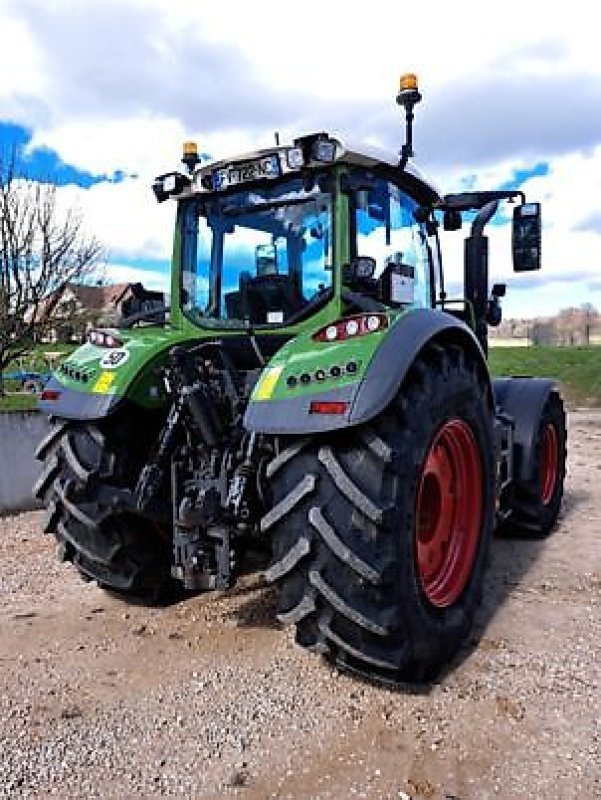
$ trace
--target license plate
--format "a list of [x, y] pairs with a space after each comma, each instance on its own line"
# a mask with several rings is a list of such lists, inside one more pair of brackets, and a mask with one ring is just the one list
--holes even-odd
[[280, 168], [278, 156], [274, 154], [269, 156], [258, 159], [248, 162], [239, 163], [228, 167], [215, 170], [213, 174], [213, 185], [215, 189], [220, 190], [227, 188], [231, 186], [264, 178], [274, 178], [280, 176]]

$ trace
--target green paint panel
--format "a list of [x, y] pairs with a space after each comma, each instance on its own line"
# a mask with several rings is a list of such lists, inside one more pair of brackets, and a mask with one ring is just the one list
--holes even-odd
[[161, 405], [160, 391], [161, 385], [158, 373], [154, 375], [154, 367], [164, 363], [169, 348], [181, 342], [190, 341], [190, 335], [171, 327], [160, 328], [150, 327], [114, 331], [123, 342], [123, 346], [115, 349], [96, 346], [88, 343], [74, 351], [55, 371], [54, 377], [69, 389], [83, 393], [95, 393], [129, 397], [143, 406]]
[[[389, 327], [373, 333], [355, 336], [339, 342], [315, 342], [311, 336], [319, 327], [313, 322], [312, 331], [302, 333], [284, 345], [272, 359], [257, 385], [251, 397], [251, 402], [262, 402], [287, 398], [311, 395], [317, 392], [355, 384], [361, 381], [375, 353], [400, 315], [392, 311], [388, 315]], [[339, 371], [337, 375], [332, 375], [332, 368]], [[349, 370], [349, 365], [355, 365], [353, 371]], [[294, 386], [290, 385], [290, 379], [295, 381]], [[320, 379], [322, 373], [325, 377]]]
[[[148, 326], [124, 330], [110, 329], [123, 341], [123, 347], [114, 349], [85, 344], [70, 354], [54, 373], [54, 377], [67, 388], [84, 394], [96, 393], [127, 397], [142, 406], [151, 408], [161, 406], [164, 402], [162, 395], [162, 383], [159, 370], [165, 363], [169, 349], [175, 345], [188, 343], [193, 344], [206, 339], [223, 338], [241, 335], [243, 329], [217, 330], [213, 327], [204, 329], [191, 323], [187, 318], [180, 316], [181, 327], [170, 325], [164, 327]], [[288, 335], [292, 337], [304, 336], [304, 341], [310, 341], [310, 334], [338, 316], [340, 312], [340, 300], [334, 297], [330, 302], [309, 319], [288, 328], [281, 327], [272, 331], [266, 331], [265, 335]]]

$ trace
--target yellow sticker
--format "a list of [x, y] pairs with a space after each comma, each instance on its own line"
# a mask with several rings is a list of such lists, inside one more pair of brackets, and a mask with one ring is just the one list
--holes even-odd
[[101, 373], [101, 374], [96, 382], [93, 387], [93, 391], [99, 393], [108, 393], [109, 390], [113, 382], [115, 377], [115, 373], [106, 371]]
[[267, 369], [261, 378], [255, 393], [254, 399], [259, 400], [264, 400], [269, 399], [272, 395], [283, 368], [281, 367], [272, 367]]

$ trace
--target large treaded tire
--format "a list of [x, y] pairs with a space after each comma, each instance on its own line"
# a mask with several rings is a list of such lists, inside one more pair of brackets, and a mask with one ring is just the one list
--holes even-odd
[[[279, 586], [278, 620], [286, 624], [296, 624], [296, 641], [348, 669], [385, 683], [431, 680], [454, 655], [469, 631], [481, 596], [481, 588], [493, 526], [494, 508], [494, 465], [491, 411], [485, 381], [471, 357], [458, 347], [433, 344], [414, 363], [394, 403], [368, 425], [305, 440], [282, 439], [279, 452], [267, 469], [273, 496], [272, 506], [262, 521], [262, 529], [272, 535], [272, 562], [265, 577]], [[447, 422], [470, 431], [480, 465], [478, 481], [481, 491], [476, 534], [468, 576], [448, 603], [430, 602], [418, 565], [416, 504], [423, 480], [425, 462]]]
[[51, 431], [38, 447], [36, 456], [45, 463], [34, 488], [34, 495], [45, 502], [47, 509], [43, 532], [54, 534], [59, 544], [59, 557], [74, 563], [84, 579], [95, 580], [103, 587], [125, 595], [132, 595], [154, 602], [171, 586], [170, 571], [171, 547], [168, 538], [155, 521], [137, 515], [126, 510], [142, 459], [136, 439], [137, 426], [133, 423], [104, 422], [97, 425], [56, 420]]
[[510, 513], [508, 520], [501, 528], [501, 532], [534, 538], [544, 538], [554, 529], [560, 510], [563, 497], [566, 471], [567, 445], [567, 434], [566, 415], [562, 399], [557, 391], [552, 391], [548, 397], [539, 420], [534, 441], [533, 466], [534, 479], [527, 481], [515, 480], [513, 487], [513, 492], [508, 504]]

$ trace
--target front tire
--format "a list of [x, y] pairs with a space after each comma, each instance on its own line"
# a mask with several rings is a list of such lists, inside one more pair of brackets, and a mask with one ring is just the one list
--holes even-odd
[[47, 509], [43, 532], [55, 534], [61, 559], [71, 561], [86, 580], [95, 580], [103, 587], [125, 595], [132, 595], [153, 601], [159, 598], [171, 585], [170, 571], [171, 547], [168, 535], [164, 533], [160, 521], [141, 516], [127, 510], [143, 458], [140, 441], [148, 441], [149, 426], [147, 421], [145, 437], [137, 437], [138, 427], [134, 420], [119, 419], [92, 424], [57, 420], [49, 434], [38, 447], [37, 457], [45, 463], [34, 488], [34, 495], [45, 502]]
[[429, 680], [453, 657], [468, 632], [480, 599], [482, 580], [493, 526], [494, 478], [492, 415], [485, 382], [475, 362], [459, 348], [431, 345], [414, 363], [394, 403], [370, 424], [310, 440], [286, 440], [267, 470], [273, 488], [273, 505], [262, 521], [262, 529], [272, 533], [273, 558], [266, 577], [279, 585], [278, 619], [296, 625], [298, 642], [344, 667], [385, 683]]
[[533, 476], [530, 480], [516, 479], [508, 505], [509, 515], [509, 526], [505, 525], [503, 529], [513, 533], [536, 538], [546, 537], [554, 529], [560, 510], [564, 492], [564, 485], [566, 472], [567, 438], [566, 416], [562, 399], [557, 391], [552, 391], [546, 401], [539, 419], [534, 439], [532, 472]]

